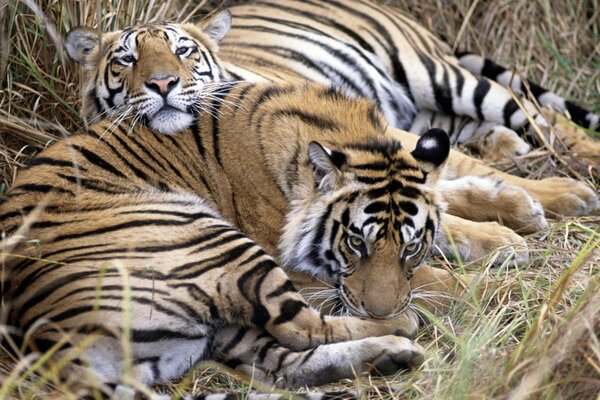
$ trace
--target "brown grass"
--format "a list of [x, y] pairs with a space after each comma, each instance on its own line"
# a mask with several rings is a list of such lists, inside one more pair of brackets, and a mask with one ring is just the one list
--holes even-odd
[[[547, 230], [527, 238], [536, 258], [528, 267], [490, 270], [485, 264], [470, 267], [480, 270], [482, 274], [514, 279], [519, 283], [513, 293], [491, 292], [485, 301], [479, 303], [470, 298], [460, 299], [447, 317], [435, 318], [422, 330], [419, 341], [427, 347], [429, 359], [421, 370], [385, 379], [340, 382], [332, 388], [390, 386], [401, 389], [401, 398], [456, 398], [596, 398], [600, 390], [600, 216], [561, 220]], [[78, 111], [79, 73], [75, 64], [64, 58], [59, 37], [76, 25], [99, 25], [105, 30], [153, 20], [181, 20], [211, 9], [222, 2], [175, 0], [152, 3], [151, 8], [142, 0], [124, 2], [60, 0], [0, 0], [0, 199], [3, 185], [10, 186], [18, 169], [49, 143], [77, 130], [82, 124]], [[595, 0], [553, 1], [503, 0], [495, 1], [389, 0], [384, 3], [398, 5], [455, 46], [476, 51], [505, 65], [515, 65], [518, 72], [600, 113], [600, 7]], [[186, 379], [163, 389], [181, 395], [195, 390], [212, 392], [240, 388], [239, 380], [212, 368], [198, 368]], [[543, 150], [532, 156], [501, 167], [526, 176], [535, 176], [565, 173]], [[26, 381], [10, 392], [16, 398], [46, 398], [49, 388], [37, 388]], [[0, 363], [0, 382], [5, 382], [15, 364], [4, 361]], [[440, 260], [441, 267], [458, 267]], [[233, 0], [225, 4], [241, 3]]]

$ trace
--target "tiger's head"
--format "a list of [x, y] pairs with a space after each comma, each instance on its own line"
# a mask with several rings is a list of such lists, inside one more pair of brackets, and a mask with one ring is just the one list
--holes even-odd
[[163, 134], [171, 134], [186, 128], [192, 123], [204, 96], [208, 95], [210, 83], [227, 79], [226, 71], [217, 57], [217, 46], [225, 36], [231, 26], [231, 14], [227, 11], [223, 11], [196, 24], [155, 24], [134, 26], [100, 35], [92, 29], [83, 27], [75, 28], [67, 34], [66, 47], [69, 55], [83, 66], [83, 115], [88, 118], [98, 117], [116, 119], [129, 116], [145, 123], [151, 128]]
[[319, 288], [316, 292], [306, 295], [314, 307], [329, 302], [325, 307], [330, 309], [332, 302], [337, 303], [331, 311], [378, 319], [396, 318], [407, 309], [411, 301], [412, 293], [409, 281], [429, 253], [439, 226], [441, 200], [432, 187], [449, 155], [449, 141], [445, 132], [435, 128], [420, 138], [415, 149], [410, 153], [403, 149], [399, 142], [387, 139], [339, 146], [310, 142], [307, 159], [313, 170], [314, 187], [306, 202], [299, 202], [292, 206], [280, 245], [283, 262], [290, 269], [310, 275], [324, 282], [330, 289]]

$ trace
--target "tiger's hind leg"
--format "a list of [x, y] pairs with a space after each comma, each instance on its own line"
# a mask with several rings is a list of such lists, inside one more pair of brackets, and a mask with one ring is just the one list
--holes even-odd
[[340, 343], [326, 344], [304, 351], [294, 351], [282, 345], [262, 329], [252, 329], [228, 327], [218, 331], [214, 345], [214, 353], [219, 361], [231, 368], [262, 382], [280, 387], [316, 386], [344, 379], [352, 379], [364, 372], [375, 372], [386, 375], [394, 373], [402, 369], [409, 369], [420, 365], [424, 359], [423, 348], [406, 337], [392, 336], [374, 337]]

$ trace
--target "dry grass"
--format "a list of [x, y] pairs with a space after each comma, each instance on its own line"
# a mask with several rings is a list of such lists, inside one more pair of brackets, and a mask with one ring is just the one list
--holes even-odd
[[[472, 267], [486, 274], [517, 281], [511, 292], [491, 290], [483, 302], [468, 298], [458, 300], [449, 315], [432, 319], [420, 334], [419, 342], [427, 347], [429, 359], [421, 370], [383, 380], [340, 382], [332, 387], [389, 386], [401, 389], [401, 398], [513, 398], [596, 398], [600, 392], [600, 225], [600, 216], [562, 220], [546, 231], [527, 238], [535, 256], [531, 265], [518, 269], [509, 264], [491, 271], [484, 263]], [[76, 25], [95, 25], [100, 14], [100, 25], [105, 29], [154, 20], [182, 20], [218, 4], [217, 0], [194, 2], [185, 0], [110, 2], [63, 0], [0, 1], [0, 195], [29, 157], [45, 147], [50, 142], [78, 129], [82, 125], [78, 110], [79, 74], [75, 65], [63, 57], [60, 36]], [[600, 8], [597, 1], [509, 0], [494, 1], [388, 0], [387, 4], [398, 4], [453, 45], [481, 53], [506, 65], [515, 65], [518, 71], [563, 95], [600, 113]], [[181, 394], [197, 391], [212, 392], [240, 388], [240, 381], [213, 368], [198, 368], [181, 382], [167, 386], [163, 390]], [[565, 172], [542, 151], [518, 163], [501, 166], [523, 175], [535, 177]], [[38, 387], [32, 379], [10, 388], [15, 398], [46, 398], [52, 389]], [[5, 390], [14, 363], [0, 361], [0, 380]], [[441, 260], [440, 265], [445, 268], [457, 267]], [[232, 5], [241, 1], [225, 1]]]

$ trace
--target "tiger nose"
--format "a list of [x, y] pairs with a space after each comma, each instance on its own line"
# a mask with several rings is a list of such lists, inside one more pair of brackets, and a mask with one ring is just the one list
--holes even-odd
[[163, 96], [165, 96], [176, 86], [180, 79], [172, 75], [164, 77], [154, 77], [149, 80], [146, 85], [149, 89], [154, 91]]

